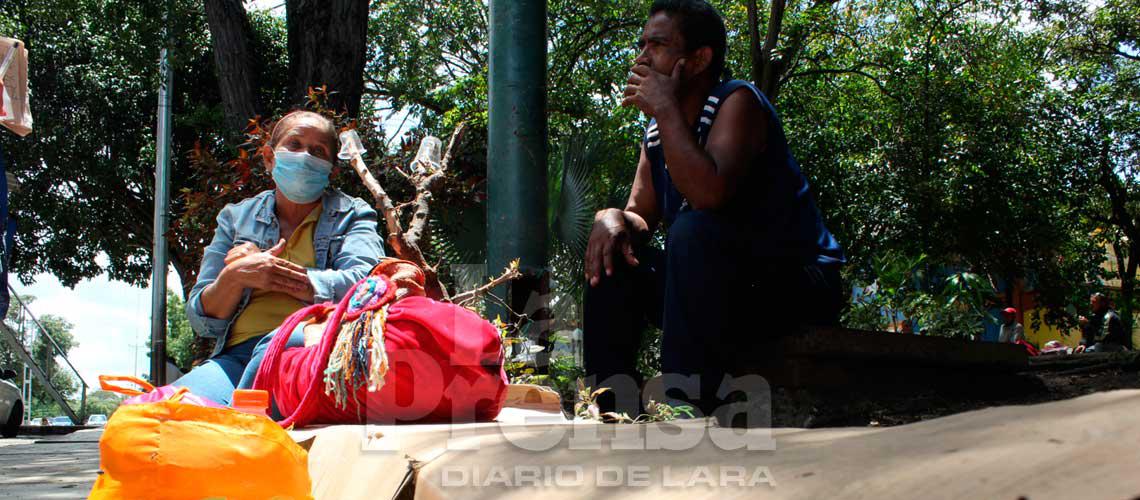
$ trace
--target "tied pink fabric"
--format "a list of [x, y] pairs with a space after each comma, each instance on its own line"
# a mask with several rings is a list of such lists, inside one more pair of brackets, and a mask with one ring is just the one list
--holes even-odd
[[[168, 385], [159, 387], [152, 391], [144, 394], [125, 399], [121, 404], [126, 405], [149, 403], [165, 401], [171, 398], [185, 388]], [[179, 401], [183, 403], [212, 408], [227, 408], [227, 407], [204, 397], [187, 392]]]
[[384, 377], [384, 386], [375, 392], [368, 392], [367, 387], [360, 388], [344, 408], [338, 408], [330, 396], [324, 393], [324, 375], [332, 349], [358, 283], [333, 310], [332, 304], [314, 305], [295, 313], [286, 320], [279, 331], [290, 331], [307, 318], [331, 315], [320, 343], [309, 347], [284, 348], [289, 336], [277, 336], [272, 340], [255, 380], [254, 388], [269, 391], [284, 419], [279, 422], [283, 427], [319, 424], [421, 422], [489, 421], [498, 415], [506, 395], [507, 377], [504, 370], [500, 336], [496, 328], [473, 312], [452, 304], [438, 302], [425, 297], [412, 296], [392, 303], [396, 289], [388, 280], [383, 303], [390, 303], [384, 330], [384, 340], [390, 369]]
[[[129, 405], [159, 402], [168, 400], [181, 394], [180, 402], [200, 406], [214, 408], [226, 408], [225, 406], [203, 397], [192, 394], [187, 388], [168, 385], [156, 388], [146, 381], [132, 376], [99, 375], [100, 388], [105, 391], [131, 396], [123, 401], [121, 405]], [[116, 384], [125, 382], [142, 389], [127, 387]]]

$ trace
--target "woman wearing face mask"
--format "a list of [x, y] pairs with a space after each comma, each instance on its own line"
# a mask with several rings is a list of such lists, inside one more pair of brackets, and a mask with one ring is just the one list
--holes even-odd
[[[197, 281], [186, 304], [190, 325], [199, 336], [218, 339], [211, 358], [174, 383], [219, 403], [230, 405], [233, 389], [252, 386], [252, 375], [242, 376], [251, 359], [265, 352], [263, 343], [290, 314], [315, 302], [337, 301], [383, 257], [383, 246], [377, 231], [377, 213], [365, 202], [328, 187], [338, 146], [335, 124], [320, 114], [300, 110], [283, 116], [273, 129], [262, 155], [277, 188], [223, 208], [217, 219], [217, 228], [211, 244], [205, 249]], [[294, 334], [298, 343], [304, 343], [300, 330]]]

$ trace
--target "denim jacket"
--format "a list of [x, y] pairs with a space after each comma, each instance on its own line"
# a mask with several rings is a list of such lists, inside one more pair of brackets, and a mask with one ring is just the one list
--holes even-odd
[[[334, 189], [327, 189], [322, 196], [321, 214], [314, 232], [314, 248], [317, 267], [308, 269], [308, 275], [314, 290], [315, 303], [339, 300], [353, 284], [365, 277], [384, 255], [382, 241], [377, 231], [377, 213], [365, 202]], [[245, 289], [238, 307], [233, 315], [227, 318], [213, 318], [205, 315], [201, 302], [201, 295], [204, 289], [214, 282], [225, 265], [224, 258], [235, 245], [249, 242], [263, 249], [271, 248], [280, 239], [280, 229], [275, 210], [274, 190], [269, 190], [235, 204], [226, 205], [217, 216], [217, 227], [212, 241], [205, 249], [196, 283], [190, 293], [186, 306], [189, 323], [198, 336], [217, 339], [212, 357], [224, 351], [227, 336], [233, 323], [246, 307], [252, 294], [252, 289]]]

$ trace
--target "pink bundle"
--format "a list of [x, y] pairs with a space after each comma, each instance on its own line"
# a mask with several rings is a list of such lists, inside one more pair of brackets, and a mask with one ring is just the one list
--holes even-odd
[[[462, 422], [491, 420], [498, 415], [506, 394], [507, 377], [503, 368], [502, 345], [498, 329], [470, 310], [416, 295], [396, 300], [396, 288], [387, 276], [375, 274], [356, 284], [336, 306], [330, 303], [311, 306], [290, 316], [279, 331], [291, 331], [308, 318], [327, 321], [320, 344], [286, 349], [287, 335], [273, 338], [257, 375], [254, 388], [269, 391], [282, 415], [281, 426], [320, 424], [420, 422]], [[360, 287], [368, 287], [369, 291], [356, 294]]]

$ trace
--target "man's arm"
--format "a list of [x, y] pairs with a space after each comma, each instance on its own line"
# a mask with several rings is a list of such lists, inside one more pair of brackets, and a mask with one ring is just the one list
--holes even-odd
[[721, 106], [705, 147], [700, 146], [677, 105], [665, 106], [658, 110], [656, 118], [666, 161], [673, 183], [693, 208], [699, 210], [716, 209], [724, 206], [731, 199], [754, 158], [764, 150], [768, 124], [767, 117], [758, 101], [749, 89], [741, 88], [731, 94]]
[[635, 244], [642, 245], [648, 242], [656, 228], [660, 217], [655, 191], [652, 179], [652, 171], [647, 152], [643, 143], [641, 150], [633, 184], [629, 198], [623, 214]]

